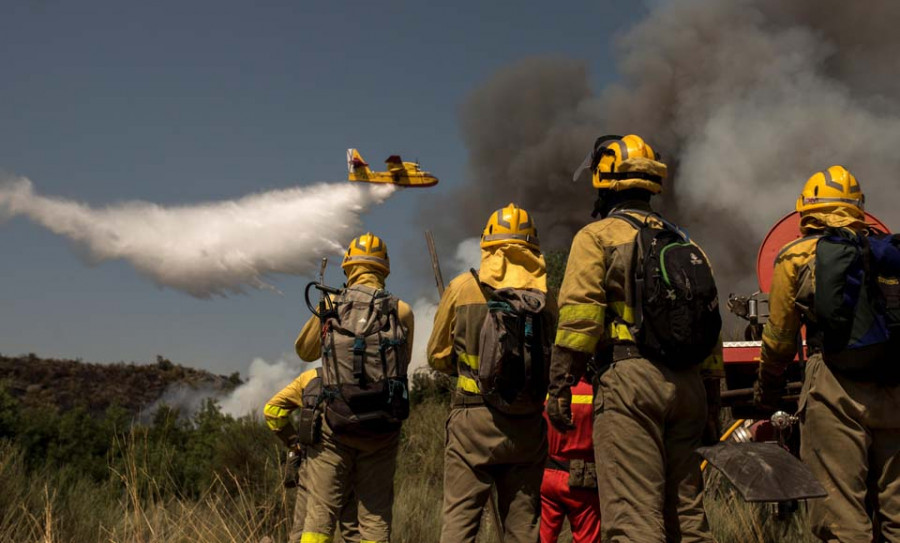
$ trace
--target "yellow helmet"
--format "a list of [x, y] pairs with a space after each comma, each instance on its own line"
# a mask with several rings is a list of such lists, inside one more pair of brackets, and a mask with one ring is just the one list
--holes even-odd
[[851, 208], [864, 213], [865, 198], [858, 181], [846, 168], [840, 165], [834, 165], [825, 170], [816, 173], [808, 179], [796, 203], [796, 210], [801, 213], [817, 209], [839, 207]]
[[535, 250], [541, 249], [537, 231], [528, 212], [512, 203], [511, 204], [492, 213], [486, 225], [482, 236], [480, 245], [482, 249], [488, 248], [506, 243], [521, 244]]
[[667, 168], [660, 160], [659, 155], [639, 136], [633, 134], [624, 136], [610, 135], [602, 136], [596, 140], [593, 149], [575, 175], [576, 180], [582, 171], [590, 167], [592, 174], [593, 188], [617, 191], [632, 189], [642, 189], [658, 195], [662, 190], [662, 182], [667, 174]]
[[387, 276], [390, 272], [390, 263], [386, 246], [382, 239], [369, 232], [352, 240], [343, 259], [342, 267], [345, 271], [350, 266], [358, 264], [365, 264], [381, 271]]

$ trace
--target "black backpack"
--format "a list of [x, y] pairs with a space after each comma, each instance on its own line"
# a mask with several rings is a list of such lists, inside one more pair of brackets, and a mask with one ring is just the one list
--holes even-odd
[[502, 288], [496, 289], [479, 281], [477, 273], [473, 268], [472, 273], [486, 297], [488, 311], [479, 333], [479, 357], [478, 384], [485, 401], [493, 407], [507, 414], [528, 414], [542, 411], [549, 381], [550, 352], [554, 331], [545, 322], [546, 293], [533, 289]]
[[659, 360], [670, 367], [683, 368], [701, 363], [712, 353], [719, 340], [722, 323], [718, 302], [717, 290], [710, 264], [704, 252], [681, 230], [657, 216], [662, 223], [661, 228], [647, 222], [649, 215], [642, 220], [621, 212], [609, 215], [627, 222], [638, 229], [634, 268], [635, 272], [635, 312], [636, 342], [643, 356]]
[[812, 325], [811, 344], [822, 351], [826, 363], [833, 368], [850, 374], [867, 372], [877, 368], [900, 343], [900, 237], [874, 233], [867, 234], [839, 228], [829, 228], [819, 237], [816, 247], [816, 271], [814, 304], [815, 321]]

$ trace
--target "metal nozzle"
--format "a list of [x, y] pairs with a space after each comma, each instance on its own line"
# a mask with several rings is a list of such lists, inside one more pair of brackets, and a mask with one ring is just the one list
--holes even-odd
[[734, 431], [731, 436], [732, 440], [742, 443], [748, 443], [754, 440], [752, 434], [748, 428], [741, 426]]
[[771, 425], [778, 430], [786, 430], [799, 421], [798, 417], [790, 415], [783, 411], [776, 411], [770, 418]]

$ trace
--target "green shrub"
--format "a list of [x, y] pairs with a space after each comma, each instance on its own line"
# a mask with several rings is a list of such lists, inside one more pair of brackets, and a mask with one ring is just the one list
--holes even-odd
[[[0, 541], [63, 543], [122, 542], [257, 542], [268, 536], [277, 541], [286, 540], [293, 508], [294, 492], [282, 489], [280, 469], [284, 449], [262, 422], [248, 417], [236, 419], [222, 413], [214, 402], [209, 402], [191, 418], [179, 417], [178, 411], [162, 406], [147, 424], [133, 423], [121, 410], [111, 409], [102, 417], [93, 419], [80, 409], [62, 413], [20, 406], [0, 389], [0, 510]], [[452, 379], [425, 373], [413, 379], [420, 391], [403, 428], [395, 479], [394, 542], [402, 543], [438, 541], [442, 500], [444, 431]], [[771, 506], [743, 503], [715, 470], [707, 473], [706, 505], [712, 529], [719, 541], [812, 543], [801, 514], [778, 520]], [[479, 538], [480, 543], [496, 541], [494, 528], [485, 516]], [[560, 541], [572, 541], [567, 531]]]

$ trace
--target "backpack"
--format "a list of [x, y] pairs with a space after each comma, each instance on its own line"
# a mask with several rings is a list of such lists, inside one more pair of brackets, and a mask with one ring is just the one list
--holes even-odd
[[820, 348], [827, 364], [835, 369], [849, 373], [864, 372], [877, 368], [900, 341], [900, 237], [874, 233], [868, 235], [841, 228], [827, 228], [816, 243], [814, 311], [816, 316], [811, 341]]
[[703, 362], [712, 352], [719, 340], [722, 323], [718, 302], [718, 293], [709, 261], [700, 247], [693, 243], [683, 231], [658, 217], [664, 226], [658, 227], [619, 211], [609, 216], [628, 222], [638, 230], [635, 258], [635, 340], [642, 354], [675, 368], [689, 367]]
[[900, 346], [900, 235], [878, 233], [869, 236], [869, 245], [872, 252], [878, 287], [878, 291], [884, 304], [884, 311], [890, 339], [892, 352]]
[[299, 421], [297, 427], [297, 439], [300, 444], [305, 446], [314, 445], [320, 440], [321, 434], [321, 411], [320, 407], [323, 401], [322, 368], [316, 368], [316, 376], [308, 382], [302, 391]]
[[323, 327], [322, 381], [326, 420], [334, 432], [368, 436], [388, 433], [398, 430], [409, 413], [407, 370], [410, 361], [406, 347], [407, 331], [398, 318], [398, 299], [382, 289], [358, 285], [343, 289], [333, 300], [333, 309], [326, 318]]
[[549, 381], [550, 351], [553, 340], [551, 334], [555, 332], [545, 322], [546, 293], [535, 289], [501, 288], [497, 289], [480, 282], [476, 271], [472, 268], [472, 273], [485, 295], [488, 311], [479, 333], [479, 367], [477, 376], [480, 390], [486, 403], [504, 413], [521, 415], [542, 411]]

